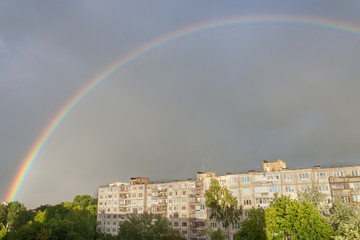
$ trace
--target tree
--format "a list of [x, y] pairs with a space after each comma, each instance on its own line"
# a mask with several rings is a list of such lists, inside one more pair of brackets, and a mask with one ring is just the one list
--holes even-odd
[[331, 225], [336, 233], [335, 239], [341, 240], [360, 239], [360, 209], [352, 205], [348, 206], [340, 199], [336, 198], [333, 202], [331, 207], [329, 211], [330, 215], [328, 216], [328, 220]]
[[225, 235], [224, 237], [224, 232], [222, 231], [220, 227], [216, 230], [212, 230], [212, 228], [208, 234], [210, 238], [210, 240], [226, 240]]
[[7, 230], [3, 224], [4, 223], [0, 223], [0, 240], [3, 239], [4, 239], [5, 235], [6, 237]]
[[3, 225], [6, 225], [6, 221], [8, 210], [7, 211], [7, 206], [2, 204], [0, 204], [0, 223], [3, 223]]
[[27, 211], [23, 204], [20, 203], [16, 201], [15, 202], [11, 202], [8, 206], [8, 212], [7, 217], [8, 229], [13, 232], [21, 226], [25, 224], [26, 224], [28, 216], [25, 216]]
[[326, 208], [322, 203], [324, 202], [326, 196], [324, 193], [320, 192], [319, 186], [313, 182], [312, 185], [309, 190], [305, 192], [299, 193], [299, 198], [301, 201], [305, 201], [304, 200], [310, 203], [314, 206], [314, 208], [318, 210], [323, 214], [325, 213], [327, 209]]
[[294, 240], [303, 239], [331, 239], [333, 232], [330, 225], [326, 221], [324, 217], [316, 210], [312, 204], [306, 201], [301, 202], [297, 200], [291, 200], [289, 196], [285, 196], [277, 197], [277, 194], [271, 204], [270, 202], [270, 207], [265, 210], [265, 220], [267, 236], [268, 239], [290, 239]]
[[76, 195], [73, 200], [72, 205], [75, 206], [80, 206], [84, 208], [88, 207], [89, 206], [97, 206], [97, 199], [94, 198], [88, 195]]
[[144, 213], [139, 215], [134, 215], [130, 217], [125, 221], [119, 224], [119, 228], [118, 237], [119, 240], [136, 240], [140, 239], [145, 240], [186, 240], [181, 235], [170, 226], [170, 222], [164, 217], [160, 215], [154, 215], [150, 213]]
[[266, 234], [265, 215], [265, 211], [263, 208], [259, 207], [257, 208], [252, 208], [248, 213], [248, 218], [241, 222], [241, 230], [236, 233], [235, 238], [237, 240], [243, 239], [250, 240], [266, 240]]
[[205, 202], [206, 206], [210, 208], [211, 212], [209, 218], [214, 219], [218, 222], [223, 222], [226, 230], [231, 223], [237, 223], [240, 221], [240, 217], [242, 213], [242, 208], [237, 205], [236, 197], [232, 196], [231, 192], [224, 186], [220, 185], [217, 179], [213, 178], [210, 183], [209, 189], [205, 191], [205, 195], [206, 201]]

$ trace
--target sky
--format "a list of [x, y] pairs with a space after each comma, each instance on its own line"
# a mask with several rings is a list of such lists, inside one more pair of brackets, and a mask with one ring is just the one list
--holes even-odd
[[[207, 170], [222, 174], [262, 169], [262, 160], [272, 161], [279, 158], [286, 162], [289, 168], [304, 168], [316, 166], [360, 165], [360, 95], [358, 91], [360, 87], [360, 34], [352, 34], [332, 29], [300, 24], [263, 22], [219, 27], [195, 33], [166, 43], [141, 56], [112, 74], [93, 90], [75, 107], [54, 132], [35, 161], [16, 199], [29, 207], [71, 201], [76, 194], [96, 195], [98, 186], [139, 176], [149, 177], [151, 181], [162, 181], [195, 178], [198, 171]], [[68, 101], [93, 79], [128, 53], [166, 34], [198, 24], [234, 18], [271, 15], [323, 19], [351, 24], [360, 28], [360, 1], [212, 1], [208, 0], [190, 1], [114, 1], [9, 1], [0, 1], [0, 202], [4, 198], [21, 164], [41, 134]]]

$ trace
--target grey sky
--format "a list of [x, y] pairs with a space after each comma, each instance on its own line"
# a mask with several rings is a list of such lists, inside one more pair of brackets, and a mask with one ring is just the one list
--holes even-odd
[[[291, 169], [316, 165], [360, 164], [360, 142], [360, 80], [360, 36], [329, 29], [291, 24], [249, 24], [209, 30], [173, 41], [141, 57], [107, 79], [80, 103], [57, 130], [36, 161], [17, 199], [30, 206], [71, 200], [75, 194], [95, 194], [97, 186], [115, 181], [125, 181], [134, 176], [146, 176], [155, 181], [194, 177], [204, 161], [205, 169], [225, 173], [259, 168], [263, 159], [272, 160], [279, 156]], [[66, 102], [100, 72], [130, 51], [164, 34], [196, 24], [225, 18], [266, 14], [304, 16], [347, 22], [360, 27], [359, 1], [136, 1], [0, 1], [0, 198], [3, 199], [15, 173], [26, 155], [44, 129]]]

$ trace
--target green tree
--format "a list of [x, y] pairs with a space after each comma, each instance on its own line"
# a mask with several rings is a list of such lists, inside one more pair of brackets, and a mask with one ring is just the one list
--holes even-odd
[[263, 208], [259, 207], [257, 208], [252, 208], [248, 213], [248, 218], [241, 222], [241, 230], [236, 233], [235, 238], [237, 240], [243, 239], [246, 240], [265, 240], [267, 239], [266, 234], [265, 215], [265, 211]]
[[217, 230], [213, 230], [211, 229], [208, 233], [208, 234], [210, 238], [210, 240], [226, 240], [225, 235], [223, 231], [224, 230], [221, 230], [220, 226]]
[[276, 197], [276, 194], [272, 203], [270, 203], [270, 207], [265, 210], [265, 219], [267, 238], [276, 240], [289, 239], [295, 240], [306, 239], [312, 240], [313, 239], [331, 239], [333, 232], [330, 225], [326, 221], [324, 217], [316, 210], [312, 204], [306, 201], [301, 202], [297, 200], [292, 200], [287, 196]]
[[102, 233], [98, 232], [100, 233], [97, 233], [97, 235], [96, 240], [116, 240], [118, 239], [117, 236], [114, 236], [110, 234]]
[[326, 195], [320, 191], [319, 186], [313, 182], [312, 185], [309, 190], [305, 192], [299, 193], [299, 197], [300, 201], [304, 201], [304, 200], [310, 203], [314, 206], [314, 208], [318, 210], [323, 214], [328, 210], [327, 206], [323, 204], [323, 203], [325, 199]]
[[328, 220], [331, 225], [336, 233], [335, 239], [341, 240], [360, 239], [360, 209], [353, 205], [346, 205], [341, 199], [337, 198], [333, 202], [331, 207], [329, 211], [330, 215], [328, 216]]
[[0, 223], [0, 240], [3, 239], [4, 239], [5, 235], [6, 237], [7, 230], [3, 224], [4, 223]]
[[118, 237], [119, 240], [140, 240], [138, 239], [147, 240], [186, 240], [181, 235], [170, 226], [170, 222], [164, 217], [160, 215], [154, 215], [150, 213], [145, 213], [138, 215], [134, 215], [125, 221], [119, 224], [119, 228]]
[[[94, 239], [95, 237], [96, 225], [96, 219], [91, 213], [91, 212], [86, 209], [71, 209], [65, 218], [65, 220], [67, 220], [73, 224], [73, 232], [77, 233], [78, 234], [84, 239]], [[75, 236], [74, 233], [73, 236]]]
[[20, 203], [16, 201], [15, 202], [11, 202], [8, 206], [8, 212], [7, 217], [8, 229], [13, 232], [23, 225], [26, 224], [27, 221], [32, 220], [28, 218], [31, 218], [27, 212], [27, 211], [23, 204]]
[[97, 199], [94, 198], [88, 195], [76, 195], [73, 200], [72, 205], [75, 206], [80, 206], [84, 208], [88, 207], [89, 206], [96, 206], [97, 204]]
[[6, 225], [6, 220], [8, 212], [7, 207], [6, 205], [0, 204], [0, 223], [3, 223], [3, 225]]
[[240, 221], [240, 217], [242, 213], [242, 208], [238, 206], [236, 199], [226, 187], [220, 185], [218, 179], [212, 178], [210, 184], [209, 189], [205, 191], [205, 195], [206, 201], [205, 202], [206, 206], [210, 208], [211, 210], [209, 218], [211, 219], [215, 219], [218, 223], [223, 222], [225, 229], [227, 229], [231, 223], [237, 223]]

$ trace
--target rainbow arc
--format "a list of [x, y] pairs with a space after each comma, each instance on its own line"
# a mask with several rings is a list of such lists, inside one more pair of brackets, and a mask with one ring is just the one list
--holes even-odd
[[37, 159], [44, 147], [56, 130], [66, 118], [83, 99], [110, 76], [128, 64], [148, 53], [166, 44], [184, 37], [206, 31], [224, 27], [254, 24], [263, 24], [267, 23], [276, 24], [288, 24], [305, 25], [311, 27], [315, 27], [329, 29], [360, 36], [360, 26], [336, 20], [307, 17], [275, 15], [261, 15], [259, 16], [250, 16], [222, 19], [189, 26], [162, 36], [141, 46], [125, 55], [102, 71], [93, 78], [70, 99], [60, 110], [52, 120], [46, 127], [31, 148], [22, 162], [12, 181], [5, 197], [5, 201], [9, 202], [16, 200], [25, 181]]

